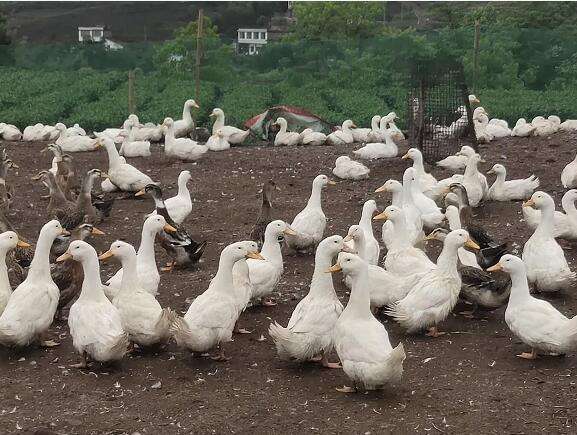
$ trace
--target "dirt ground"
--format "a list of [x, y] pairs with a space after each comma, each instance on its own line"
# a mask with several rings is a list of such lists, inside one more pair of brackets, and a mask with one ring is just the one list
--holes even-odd
[[[118, 368], [93, 368], [87, 371], [66, 368], [79, 360], [71, 344], [66, 321], [53, 324], [50, 335], [62, 343], [53, 349], [0, 350], [0, 433], [118, 434], [227, 433], [535, 433], [539, 432], [576, 433], [575, 355], [527, 361], [514, 357], [526, 349], [507, 329], [502, 308], [480, 319], [466, 319], [454, 313], [441, 327], [449, 334], [437, 339], [406, 335], [391, 321], [383, 318], [394, 346], [402, 340], [408, 353], [401, 387], [371, 394], [344, 395], [334, 390], [348, 381], [342, 370], [323, 369], [315, 365], [296, 365], [280, 361], [266, 332], [271, 319], [285, 325], [298, 300], [306, 294], [313, 269], [313, 256], [285, 257], [285, 271], [278, 289], [279, 306], [248, 309], [241, 317], [241, 326], [255, 331], [250, 335], [237, 336], [226, 348], [233, 360], [223, 363], [191, 357], [171, 344], [167, 352], [136, 354], [126, 358]], [[162, 274], [159, 301], [184, 313], [193, 298], [205, 290], [216, 269], [219, 251], [228, 243], [247, 238], [259, 210], [259, 186], [270, 177], [281, 187], [275, 202], [275, 215], [290, 222], [306, 203], [313, 177], [320, 173], [330, 174], [335, 158], [352, 150], [344, 147], [320, 147], [312, 148], [238, 148], [209, 155], [197, 164], [171, 164], [163, 159], [157, 147], [151, 158], [130, 161], [166, 186], [165, 198], [174, 194], [177, 175], [184, 168], [191, 169], [194, 210], [185, 225], [209, 243], [202, 265], [196, 270]], [[552, 194], [559, 205], [563, 191], [559, 178], [562, 167], [574, 157], [577, 135], [558, 134], [548, 138], [506, 138], [481, 147], [486, 172], [494, 162], [505, 163], [511, 177], [527, 176], [534, 172], [540, 177], [542, 189]], [[372, 192], [389, 178], [399, 179], [409, 163], [398, 158], [368, 164], [372, 171], [369, 180], [357, 182], [344, 181], [323, 191], [323, 207], [329, 220], [325, 235], [345, 234], [348, 226], [358, 221], [363, 201], [374, 197], [383, 209], [391, 199]], [[49, 168], [50, 156], [38, 152], [45, 144], [9, 144], [8, 155], [22, 168], [8, 177], [17, 187], [12, 218], [23, 235], [33, 240], [46, 218], [44, 189], [29, 178], [39, 170]], [[116, 201], [111, 219], [98, 226], [107, 234], [93, 241], [98, 251], [104, 251], [118, 237], [138, 245], [143, 215], [152, 209], [152, 200], [125, 199]], [[499, 239], [509, 241], [518, 252], [531, 233], [522, 222], [521, 203], [489, 203], [476, 210], [477, 217]], [[105, 151], [73, 155], [79, 174], [93, 167], [108, 169]], [[561, 311], [572, 317], [577, 311], [574, 289], [567, 289], [563, 296], [551, 300]], [[345, 304], [348, 295], [336, 277], [337, 290]], [[567, 257], [574, 269], [577, 250], [566, 250]], [[105, 265], [102, 277], [110, 276], [116, 265]], [[167, 260], [165, 253], [158, 247], [158, 262]], [[450, 174], [434, 168], [437, 179]]]

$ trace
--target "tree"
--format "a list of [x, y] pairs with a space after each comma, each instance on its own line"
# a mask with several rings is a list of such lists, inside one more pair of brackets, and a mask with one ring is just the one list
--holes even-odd
[[368, 37], [378, 34], [383, 26], [377, 21], [383, 18], [383, 4], [378, 2], [329, 2], [294, 2], [294, 13], [296, 20], [296, 24], [294, 28], [295, 36], [307, 39], [330, 39]]

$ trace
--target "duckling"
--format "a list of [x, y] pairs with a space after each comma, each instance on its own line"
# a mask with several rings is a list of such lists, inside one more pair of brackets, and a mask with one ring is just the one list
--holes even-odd
[[[177, 183], [178, 185], [178, 191], [176, 196], [163, 200], [168, 213], [172, 219], [176, 224], [181, 225], [190, 214], [192, 211], [192, 203], [190, 191], [187, 185], [192, 177], [189, 170], [184, 170], [179, 174]], [[152, 214], [156, 214], [156, 210], [151, 213]]]
[[277, 305], [271, 300], [270, 295], [274, 290], [279, 282], [283, 272], [283, 261], [280, 243], [284, 235], [296, 235], [289, 225], [281, 220], [275, 220], [268, 224], [265, 231], [264, 243], [260, 254], [264, 257], [264, 261], [258, 260], [247, 260], [247, 264], [249, 268], [249, 275], [252, 288], [251, 299], [260, 301], [263, 305], [268, 306]]
[[551, 196], [541, 191], [536, 191], [524, 205], [534, 207], [541, 211], [541, 220], [536, 230], [525, 244], [523, 249], [522, 258], [527, 266], [527, 277], [530, 283], [536, 286], [537, 290], [551, 292], [571, 287], [574, 283], [577, 276], [569, 267], [563, 251], [553, 236], [553, 232], [555, 204]]
[[218, 271], [208, 285], [208, 289], [193, 301], [183, 318], [177, 317], [171, 328], [171, 332], [178, 346], [186, 348], [193, 352], [203, 353], [215, 348], [219, 349], [219, 353], [212, 358], [218, 361], [224, 361], [228, 359], [224, 353], [223, 343], [231, 341], [234, 327], [240, 314], [237, 298], [234, 293], [235, 289], [233, 278], [233, 265], [243, 258], [264, 259], [259, 253], [256, 242], [244, 241], [231, 244], [222, 250], [220, 257]]
[[335, 162], [335, 166], [332, 171], [334, 175], [341, 179], [345, 179], [356, 180], [365, 179], [369, 177], [370, 169], [361, 163], [358, 162], [351, 159], [347, 156], [339, 156]]
[[68, 322], [74, 347], [81, 356], [81, 362], [71, 367], [82, 368], [87, 367], [89, 358], [99, 362], [107, 362], [121, 360], [127, 352], [129, 343], [128, 335], [123, 329], [119, 311], [112, 304], [104, 295], [100, 278], [100, 271], [97, 254], [94, 248], [85, 242], [78, 240], [71, 243], [66, 253], [59, 257], [58, 261], [66, 261], [70, 259], [81, 263], [83, 271], [82, 289], [79, 297], [70, 308]]
[[511, 293], [505, 314], [505, 320], [512, 333], [531, 348], [531, 352], [524, 352], [516, 356], [525, 359], [537, 359], [539, 351], [559, 355], [563, 355], [577, 348], [577, 316], [569, 319], [552, 306], [549, 302], [535, 298], [530, 293], [527, 274], [528, 266], [519, 258], [509, 254], [503, 256], [497, 264], [487, 270], [492, 271], [502, 270], [511, 275], [512, 283]]
[[59, 344], [44, 338], [53, 320], [59, 300], [59, 289], [53, 281], [50, 274], [49, 259], [50, 248], [54, 239], [60, 234], [65, 234], [66, 231], [58, 221], [52, 220], [45, 224], [41, 229], [33, 259], [27, 277], [13, 292], [0, 318], [0, 344], [7, 346], [26, 346], [40, 339], [43, 346], [54, 346]]
[[8, 269], [6, 261], [6, 254], [18, 246], [26, 248], [31, 246], [27, 243], [20, 240], [15, 232], [11, 231], [7, 231], [0, 234], [0, 316], [7, 305], [11, 295], [13, 294], [8, 275]]
[[273, 180], [269, 180], [263, 185], [262, 192], [262, 201], [260, 213], [250, 233], [250, 239], [258, 242], [260, 247], [264, 242], [264, 236], [266, 227], [272, 220], [272, 206], [273, 192], [280, 189]]
[[500, 164], [495, 164], [487, 174], [495, 174], [498, 176], [488, 192], [488, 198], [497, 201], [505, 201], [524, 200], [531, 196], [535, 189], [539, 187], [539, 179], [534, 175], [524, 179], [509, 180], [505, 182], [506, 176], [506, 170], [504, 166]]
[[[72, 260], [68, 261], [62, 260], [50, 265], [50, 272], [53, 280], [60, 290], [60, 296], [55, 317], [62, 320], [62, 313], [65, 308], [80, 292], [84, 278], [82, 265]], [[85, 223], [70, 232], [70, 236], [66, 237], [67, 243], [56, 250], [53, 248], [51, 254], [60, 257], [67, 252], [72, 242], [78, 240], [85, 241], [90, 235], [102, 235], [106, 234], [91, 224]], [[61, 237], [59, 235], [56, 240]]]
[[156, 344], [165, 344], [170, 337], [170, 328], [177, 315], [169, 308], [163, 308], [150, 292], [142, 288], [137, 271], [137, 255], [135, 250], [130, 244], [120, 241], [114, 241], [108, 251], [99, 256], [99, 260], [105, 260], [111, 257], [116, 257], [121, 261], [123, 273], [120, 289], [112, 301], [113, 305], [118, 309], [124, 330], [128, 333], [131, 341], [141, 346], [150, 346]]
[[165, 145], [164, 149], [167, 156], [176, 158], [185, 161], [195, 161], [201, 158], [208, 150], [208, 146], [199, 144], [191, 139], [182, 137], [180, 138], [175, 138], [174, 133], [174, 121], [170, 118], [165, 118], [163, 124], [163, 128], [165, 135]]
[[167, 211], [162, 195], [162, 190], [156, 184], [149, 184], [142, 190], [136, 193], [137, 196], [148, 194], [154, 201], [157, 214], [163, 216], [168, 224], [176, 230], [161, 235], [160, 240], [161, 245], [173, 259], [171, 263], [164, 270], [169, 271], [176, 266], [184, 267], [193, 265], [199, 262], [207, 243], [206, 241], [199, 243], [193, 240], [189, 235], [184, 228], [176, 224]]
[[[477, 267], [465, 265], [459, 255], [460, 265], [458, 267], [462, 282], [460, 296], [474, 306], [472, 310], [458, 313], [472, 318], [474, 313], [480, 308], [487, 310], [493, 310], [502, 306], [506, 303], [509, 297], [511, 289], [511, 280], [508, 275], [495, 272], [490, 274]], [[438, 228], [428, 235], [428, 240], [437, 240], [443, 242], [450, 231], [442, 228]], [[465, 249], [459, 248], [459, 254]], [[464, 251], [473, 255], [468, 251]]]
[[400, 382], [403, 370], [403, 362], [406, 357], [402, 343], [393, 348], [384, 325], [375, 318], [371, 312], [370, 303], [368, 277], [368, 264], [357, 256], [353, 254], [343, 252], [339, 254], [337, 263], [327, 270], [334, 273], [342, 270], [344, 274], [350, 276], [352, 280], [352, 291], [347, 305], [335, 323], [333, 337], [335, 349], [341, 361], [344, 372], [352, 380], [354, 387], [337, 388], [341, 392], [354, 392], [360, 389], [367, 390], [380, 389], [388, 385]]
[[428, 336], [437, 337], [444, 334], [437, 330], [437, 325], [447, 317], [457, 302], [462, 282], [457, 269], [457, 253], [459, 248], [465, 246], [478, 250], [478, 245], [471, 240], [466, 230], [456, 230], [451, 232], [445, 237], [443, 249], [437, 261], [436, 267], [427, 272], [411, 290], [406, 297], [389, 307], [387, 314], [395, 318], [408, 333], [414, 333], [428, 327]]
[[309, 249], [315, 246], [322, 240], [323, 235], [326, 224], [326, 217], [322, 209], [321, 200], [322, 189], [326, 186], [337, 184], [324, 175], [319, 175], [313, 180], [311, 195], [306, 206], [294, 219], [290, 226], [298, 235], [287, 235], [285, 238], [288, 247], [296, 251], [301, 251]]
[[336, 255], [345, 247], [342, 236], [335, 235], [326, 238], [320, 242], [316, 249], [314, 270], [308, 294], [296, 306], [290, 318], [286, 328], [275, 322], [269, 326], [269, 333], [275, 344], [278, 355], [282, 360], [301, 362], [313, 361], [316, 356], [321, 355], [320, 363], [326, 368], [340, 368], [341, 364], [329, 362], [328, 357], [333, 348], [333, 333], [334, 327], [343, 309], [342, 305], [334, 289], [332, 277], [326, 273]]

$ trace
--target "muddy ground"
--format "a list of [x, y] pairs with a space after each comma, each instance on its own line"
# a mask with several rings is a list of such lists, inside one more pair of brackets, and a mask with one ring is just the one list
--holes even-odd
[[[454, 313], [441, 327], [449, 333], [439, 339], [405, 335], [396, 324], [383, 318], [394, 345], [403, 340], [407, 354], [402, 386], [378, 393], [345, 395], [334, 390], [348, 381], [342, 370], [323, 369], [313, 364], [301, 366], [279, 361], [266, 331], [272, 318], [285, 325], [297, 301], [306, 294], [313, 267], [313, 256], [285, 257], [285, 272], [278, 288], [279, 306], [251, 308], [241, 316], [241, 326], [255, 331], [250, 335], [237, 336], [226, 348], [233, 360], [224, 363], [192, 358], [172, 344], [166, 352], [137, 354], [126, 358], [118, 368], [93, 368], [84, 372], [66, 367], [79, 360], [71, 345], [66, 321], [53, 324], [50, 333], [62, 345], [53, 349], [0, 350], [0, 433], [33, 433], [39, 429], [60, 434], [101, 433], [365, 433], [535, 433], [544, 431], [575, 433], [576, 396], [575, 355], [527, 361], [514, 357], [526, 349], [507, 329], [502, 308], [480, 319], [466, 319]], [[210, 242], [201, 265], [197, 271], [178, 271], [162, 275], [159, 302], [184, 313], [193, 297], [204, 291], [217, 266], [218, 254], [224, 245], [247, 237], [259, 211], [259, 187], [264, 180], [272, 178], [283, 190], [277, 194], [275, 216], [290, 221], [306, 202], [314, 175], [330, 172], [335, 158], [352, 150], [344, 147], [320, 147], [312, 148], [239, 148], [211, 154], [197, 164], [173, 164], [164, 160], [156, 147], [152, 157], [130, 161], [167, 187], [165, 197], [174, 195], [177, 175], [182, 168], [191, 169], [195, 209], [185, 225]], [[554, 195], [558, 204], [563, 193], [559, 175], [564, 165], [574, 157], [577, 135], [558, 134], [548, 138], [508, 138], [480, 148], [487, 162], [481, 166], [485, 172], [496, 162], [505, 163], [511, 178], [537, 173], [544, 190]], [[347, 227], [359, 220], [362, 202], [373, 197], [384, 208], [390, 199], [372, 192], [389, 178], [399, 179], [408, 163], [397, 158], [369, 164], [372, 178], [359, 182], [342, 182], [325, 190], [322, 203], [329, 221], [326, 234], [345, 234]], [[17, 189], [12, 218], [23, 235], [34, 240], [46, 217], [43, 187], [29, 179], [39, 170], [49, 168], [50, 156], [38, 152], [45, 144], [9, 144], [8, 154], [21, 168], [8, 177]], [[119, 237], [138, 244], [143, 215], [152, 209], [152, 201], [127, 199], [116, 201], [112, 217], [100, 226], [107, 234], [93, 241], [101, 252]], [[519, 250], [531, 233], [521, 221], [520, 203], [488, 203], [476, 210], [477, 216], [498, 239], [506, 240]], [[79, 174], [92, 167], [108, 169], [105, 151], [73, 155]], [[577, 309], [575, 289], [567, 289], [564, 295], [551, 301], [563, 312], [573, 317]], [[348, 295], [339, 282], [336, 287], [345, 304]], [[565, 251], [575, 269], [576, 250]], [[116, 265], [105, 265], [102, 276], [109, 276]], [[167, 261], [166, 254], [157, 248], [159, 262]], [[437, 179], [449, 174], [435, 168]]]

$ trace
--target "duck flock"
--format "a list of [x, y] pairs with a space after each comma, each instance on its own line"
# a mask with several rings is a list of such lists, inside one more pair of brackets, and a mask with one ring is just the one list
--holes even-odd
[[[425, 170], [422, 152], [412, 147], [399, 160], [397, 144], [405, 136], [395, 124], [396, 113], [373, 117], [371, 128], [357, 128], [350, 119], [328, 136], [308, 129], [300, 133], [287, 131], [287, 120], [278, 117], [279, 130], [273, 145], [364, 145], [350, 153], [360, 159], [384, 159], [385, 164], [398, 165], [410, 160], [401, 180], [390, 179], [375, 188], [375, 199], [384, 191], [392, 195], [391, 203], [380, 211], [374, 198], [363, 203], [360, 221], [350, 226], [346, 236], [325, 234], [327, 220], [321, 204], [324, 190], [336, 183], [323, 173], [312, 179], [310, 196], [300, 213], [285, 220], [272, 220], [272, 199], [279, 187], [272, 181], [263, 183], [261, 212], [247, 240], [239, 240], [221, 249], [218, 269], [205, 291], [192, 301], [183, 317], [156, 300], [163, 287], [161, 273], [188, 267], [193, 274], [204, 253], [206, 241], [194, 240], [185, 227], [193, 206], [188, 186], [192, 174], [187, 169], [178, 174], [178, 194], [165, 200], [160, 185], [125, 159], [150, 155], [150, 143], [164, 141], [164, 153], [172, 159], [188, 162], [243, 142], [251, 132], [225, 125], [224, 111], [217, 108], [210, 113], [215, 119], [210, 139], [202, 145], [187, 137], [195, 129], [190, 110], [199, 106], [192, 100], [187, 100], [180, 121], [166, 118], [162, 125], [143, 124], [132, 114], [121, 128], [109, 128], [91, 138], [77, 125], [68, 129], [64, 125], [27, 127], [21, 135], [12, 135], [13, 126], [0, 124], [4, 140], [42, 140], [51, 142], [44, 151], [53, 154], [52, 166], [34, 176], [48, 189], [47, 222], [40, 230], [34, 248], [17, 234], [9, 216], [14, 193], [8, 171], [17, 166], [4, 151], [0, 154], [0, 317], [0, 346], [14, 347], [59, 345], [47, 335], [55, 318], [62, 318], [68, 305], [68, 323], [80, 370], [91, 364], [120, 361], [136, 347], [165, 346], [172, 341], [193, 354], [227, 362], [225, 346], [235, 335], [249, 332], [237, 326], [253, 305], [275, 306], [273, 295], [284, 273], [283, 246], [287, 255], [314, 255], [315, 266], [307, 295], [297, 304], [290, 318], [268, 327], [280, 359], [300, 363], [317, 362], [328, 368], [343, 369], [352, 384], [338, 389], [343, 392], [380, 389], [400, 382], [406, 355], [402, 342], [393, 347], [380, 316], [390, 316], [409, 334], [424, 333], [433, 338], [443, 335], [442, 325], [460, 299], [471, 305], [470, 317], [478, 309], [493, 310], [506, 304], [505, 319], [512, 333], [528, 346], [520, 358], [535, 359], [540, 354], [565, 354], [577, 348], [577, 318], [568, 319], [550, 303], [532, 296], [531, 292], [558, 292], [572, 286], [576, 279], [556, 238], [577, 239], [577, 160], [568, 164], [560, 178], [567, 191], [563, 198], [564, 213], [555, 210], [554, 198], [539, 189], [539, 178], [507, 180], [505, 166], [496, 163], [489, 172], [497, 177], [491, 186], [477, 167], [483, 158], [470, 146], [463, 146], [459, 152], [436, 163], [455, 175], [439, 180]], [[95, 225], [111, 217], [116, 191], [125, 197], [144, 196], [151, 201], [151, 213], [144, 218], [139, 249], [118, 239], [100, 256], [88, 241], [102, 233]], [[475, 220], [474, 209], [486, 201], [521, 201], [525, 222], [535, 233], [525, 242], [521, 258], [508, 253], [508, 245], [495, 239]], [[104, 146], [108, 156], [108, 168], [92, 168], [77, 183], [72, 152], [92, 151]], [[369, 178], [370, 170], [363, 164], [346, 155], [337, 157], [332, 173], [342, 180]], [[117, 272], [103, 283], [99, 263], [113, 258], [122, 263]], [[351, 295], [344, 308], [336, 294], [332, 279], [340, 274]], [[171, 259], [159, 269], [155, 256], [156, 240]], [[443, 247], [435, 263], [426, 251], [435, 240]], [[474, 125], [498, 125], [483, 120], [487, 113], [476, 108]], [[380, 240], [373, 233], [373, 221], [383, 222]], [[540, 130], [534, 119], [532, 134]]]

